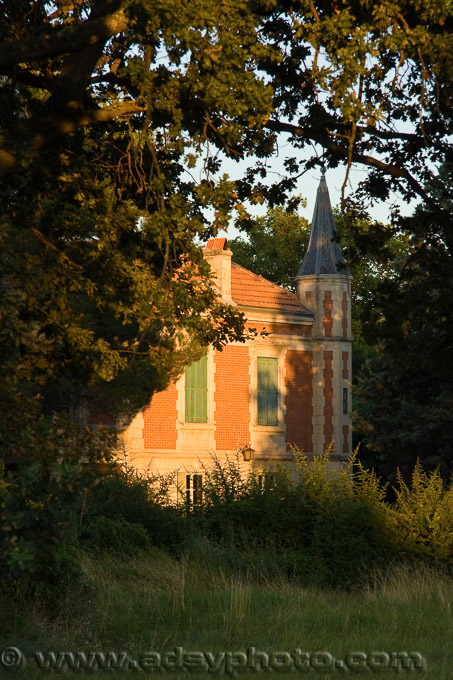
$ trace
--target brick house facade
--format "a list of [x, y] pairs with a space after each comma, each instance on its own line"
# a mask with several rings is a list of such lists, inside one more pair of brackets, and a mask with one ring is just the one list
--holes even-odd
[[333, 459], [339, 461], [351, 452], [350, 403], [351, 342], [350, 317], [350, 277], [334, 237], [334, 223], [324, 174], [319, 185], [308, 250], [296, 276], [297, 295], [233, 263], [226, 237], [208, 241], [204, 254], [212, 269], [222, 300], [236, 306], [245, 314], [248, 327], [268, 332], [242, 343], [231, 343], [220, 352], [210, 347], [204, 358], [185, 370], [185, 374], [162, 392], [155, 394], [150, 404], [137, 415], [121, 436], [135, 467], [144, 468], [150, 465], [161, 472], [178, 471], [192, 477], [196, 488], [198, 474], [214, 452], [220, 458], [249, 446], [255, 450], [255, 463], [274, 464], [293, 460], [291, 446], [296, 445], [306, 454], [320, 453], [333, 441]]

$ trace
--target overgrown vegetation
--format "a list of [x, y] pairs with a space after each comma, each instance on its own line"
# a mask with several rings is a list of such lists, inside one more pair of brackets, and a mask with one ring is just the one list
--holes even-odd
[[[67, 460], [53, 469], [30, 465], [26, 471], [31, 493], [22, 495], [22, 506], [17, 506], [16, 473], [4, 474], [0, 488], [2, 496], [2, 573], [4, 584], [42, 584], [72, 579], [77, 570], [81, 551], [97, 555], [107, 553], [126, 556], [156, 548], [163, 550], [176, 559], [190, 559], [201, 552], [208, 554], [214, 569], [257, 582], [283, 578], [305, 585], [353, 589], [370, 582], [377, 570], [385, 570], [390, 563], [418, 563], [450, 569], [453, 562], [453, 485], [444, 482], [437, 470], [426, 474], [418, 463], [408, 485], [400, 475], [394, 491], [396, 501], [391, 505], [386, 499], [386, 488], [372, 471], [365, 469], [354, 454], [340, 472], [331, 471], [328, 452], [310, 461], [296, 450], [297, 477], [292, 479], [289, 467], [282, 466], [274, 470], [257, 470], [244, 475], [238, 460], [230, 460], [223, 464], [216, 458], [205, 472], [201, 503], [187, 505], [182, 495], [175, 504], [171, 497], [172, 479], [139, 474], [130, 466], [113, 464], [106, 473], [93, 476], [93, 469], [87, 466], [84, 481], [76, 465]], [[21, 489], [29, 489], [22, 478]], [[42, 497], [40, 504], [29, 499]]]
[[[37, 571], [23, 572], [0, 597], [3, 614], [0, 635], [5, 645], [16, 645], [25, 653], [67, 650], [126, 650], [130, 657], [139, 659], [144, 652], [172, 652], [181, 645], [186, 651], [245, 651], [251, 646], [266, 652], [302, 648], [308, 651], [327, 650], [334, 658], [343, 659], [353, 650], [419, 652], [429, 663], [422, 677], [448, 680], [451, 666], [451, 636], [453, 625], [451, 612], [452, 512], [453, 487], [444, 483], [437, 472], [427, 474], [417, 465], [409, 486], [400, 479], [393, 506], [385, 502], [385, 489], [373, 473], [365, 470], [354, 457], [339, 474], [331, 473], [327, 454], [310, 463], [296, 451], [299, 473], [292, 483], [287, 468], [244, 476], [236, 459], [222, 465], [217, 460], [205, 474], [203, 502], [194, 507], [166, 502], [169, 480], [137, 475], [130, 466], [110, 468], [84, 496], [85, 502], [71, 515], [65, 541], [66, 568], [71, 562], [70, 588], [62, 588], [54, 569], [38, 574], [46, 587], [36, 588]], [[42, 671], [30, 663], [16, 677], [39, 678]], [[337, 671], [329, 669], [321, 677], [336, 677]], [[68, 677], [56, 668], [51, 677]]]
[[[383, 276], [372, 289], [372, 294], [363, 300], [357, 311], [361, 314], [364, 340], [376, 350], [362, 375], [357, 396], [361, 399], [360, 418], [356, 419], [360, 437], [368, 449], [368, 455], [379, 472], [394, 483], [397, 466], [408, 478], [418, 457], [426, 470], [438, 467], [446, 479], [453, 473], [453, 426], [452, 417], [453, 395], [452, 327], [453, 313], [451, 292], [453, 264], [453, 226], [451, 217], [438, 221], [427, 204], [420, 204], [410, 217], [400, 220], [400, 228], [409, 248], [397, 262], [392, 276]], [[445, 162], [440, 171], [436, 189], [439, 198], [452, 212], [453, 165]]]
[[[171, 503], [172, 478], [138, 474], [130, 465], [111, 465], [105, 474], [89, 474], [84, 488], [71, 488], [71, 475], [63, 467], [48, 487], [47, 505], [35, 510], [35, 518], [10, 506], [8, 497], [14, 477], [4, 474], [0, 486], [5, 527], [0, 538], [13, 557], [3, 573], [1, 638], [6, 645], [18, 645], [25, 655], [38, 650], [126, 650], [132, 658], [151, 650], [161, 653], [182, 645], [186, 650], [223, 651], [246, 650], [251, 646], [264, 651], [295, 649], [327, 650], [336, 658], [344, 658], [351, 650], [416, 651], [429, 661], [425, 678], [448, 679], [451, 665], [451, 572], [453, 553], [453, 485], [445, 483], [438, 472], [425, 473], [418, 464], [408, 485], [399, 476], [395, 503], [388, 504], [384, 485], [353, 456], [340, 473], [330, 470], [328, 453], [310, 462], [296, 450], [298, 473], [294, 480], [286, 467], [241, 474], [241, 463], [234, 459], [222, 464], [216, 459], [205, 472], [202, 502], [187, 506], [183, 497]], [[30, 538], [35, 531], [37, 544], [42, 545], [43, 530], [56, 520], [59, 533], [57, 550], [32, 554]], [[38, 678], [41, 671], [30, 664], [17, 677]], [[318, 677], [336, 678], [334, 670]], [[63, 677], [57, 670], [51, 677]]]

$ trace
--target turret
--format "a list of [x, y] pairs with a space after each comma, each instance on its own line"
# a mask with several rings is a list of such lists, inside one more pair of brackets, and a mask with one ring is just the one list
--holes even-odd
[[314, 362], [313, 394], [314, 399], [313, 431], [315, 452], [321, 453], [333, 441], [333, 452], [341, 458], [351, 453], [351, 429], [350, 420], [351, 398], [350, 392], [351, 368], [351, 277], [335, 237], [335, 225], [325, 175], [323, 170], [318, 190], [311, 228], [308, 248], [296, 277], [298, 300], [314, 312], [314, 321], [312, 334]]

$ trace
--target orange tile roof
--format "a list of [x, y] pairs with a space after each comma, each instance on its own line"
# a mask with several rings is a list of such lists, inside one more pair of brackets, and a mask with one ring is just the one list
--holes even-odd
[[232, 262], [231, 265], [231, 294], [233, 299], [239, 306], [265, 308], [304, 315], [312, 316], [312, 312], [306, 307], [300, 304], [295, 294]]

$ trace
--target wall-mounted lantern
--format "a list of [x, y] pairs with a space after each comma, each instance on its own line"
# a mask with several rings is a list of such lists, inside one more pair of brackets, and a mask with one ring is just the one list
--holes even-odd
[[243, 459], [245, 461], [249, 461], [254, 460], [255, 456], [255, 450], [249, 445], [242, 449]]

